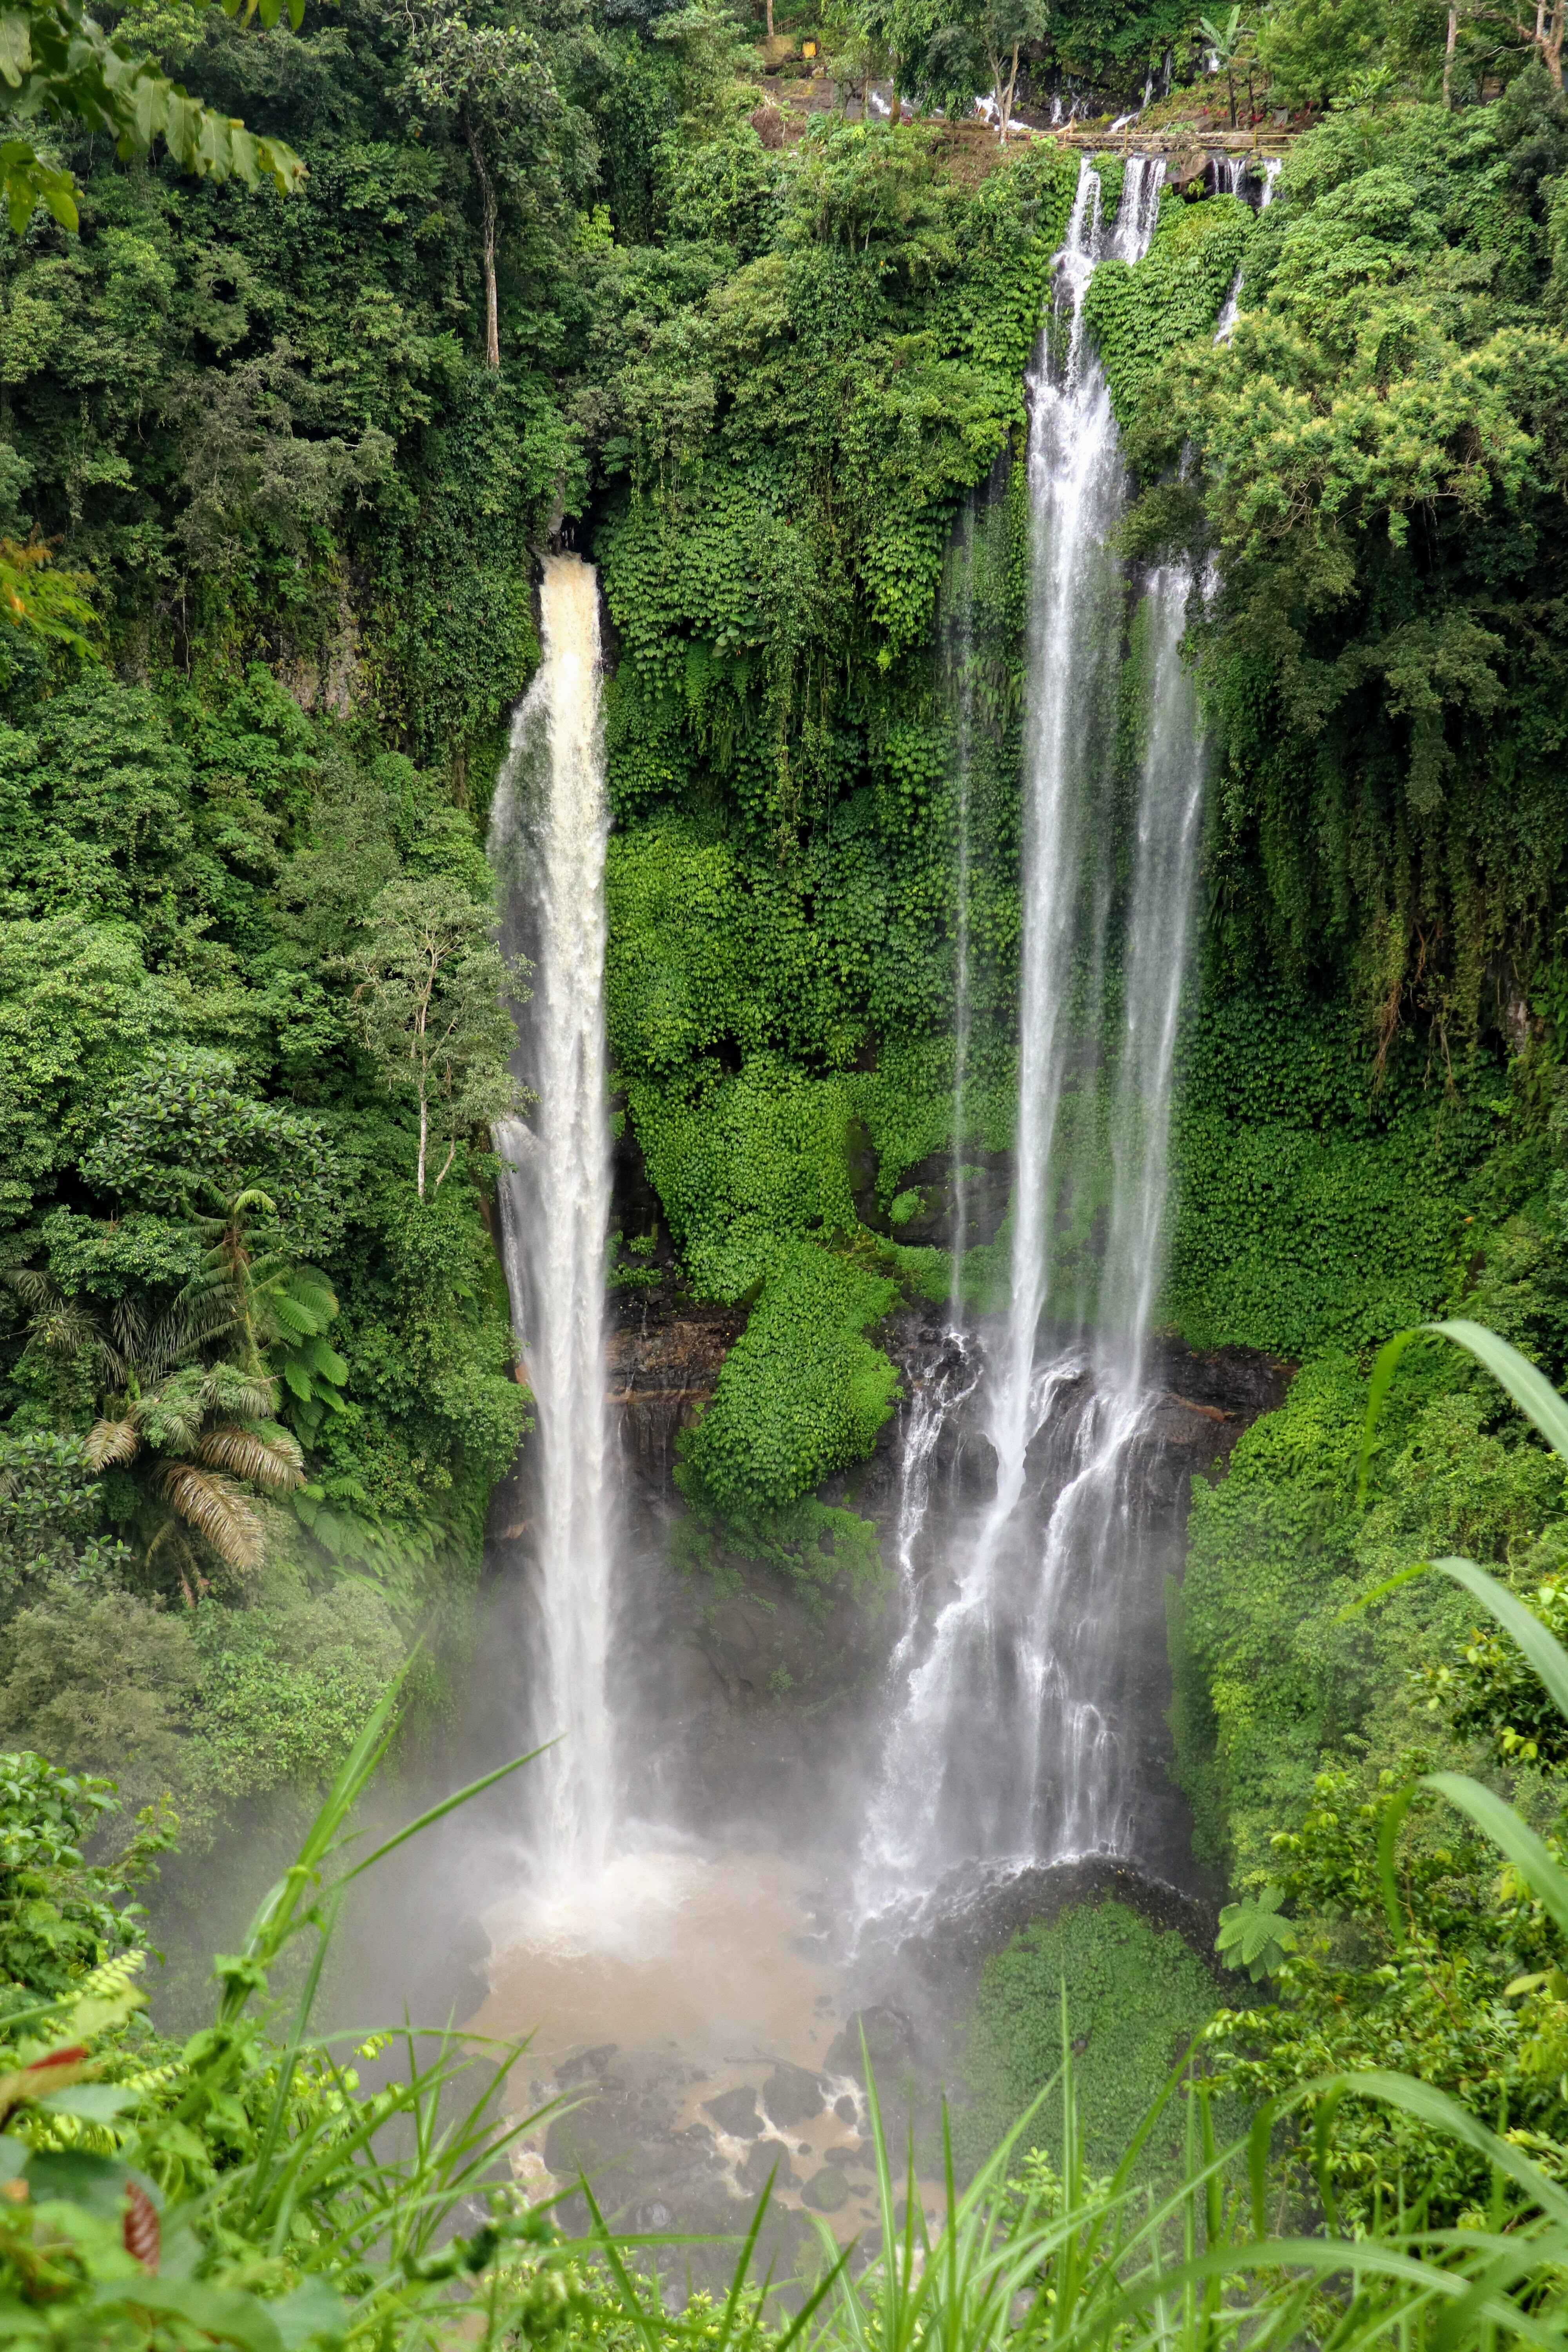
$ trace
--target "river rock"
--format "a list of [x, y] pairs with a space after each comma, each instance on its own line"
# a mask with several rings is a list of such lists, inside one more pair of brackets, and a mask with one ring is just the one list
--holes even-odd
[[721, 2094], [704, 2104], [705, 2111], [711, 2116], [724, 2132], [734, 2137], [754, 2139], [762, 2133], [763, 2126], [756, 2107], [756, 2094], [751, 2086], [742, 2085]]
[[855, 2099], [848, 2092], [838, 2095], [834, 2104], [834, 2113], [841, 2122], [849, 2126], [857, 2126], [858, 2122], [858, 2108]]
[[826, 2102], [818, 2078], [808, 2070], [782, 2061], [763, 2085], [762, 2101], [769, 2117], [777, 2125], [786, 2126], [798, 2126], [821, 2113]]
[[837, 2211], [847, 2201], [849, 2191], [848, 2183], [842, 2170], [830, 2165], [822, 2168], [805, 2185], [802, 2191], [803, 2201], [815, 2210], [826, 2213]]
[[784, 2142], [771, 2136], [760, 2138], [751, 2147], [736, 2175], [740, 2186], [752, 2196], [760, 2195], [768, 2183], [770, 2174], [773, 2174], [775, 2190], [796, 2186], [797, 2177]]
[[862, 2053], [862, 2032], [867, 2054], [874, 2070], [895, 2067], [908, 2063], [913, 2053], [913, 2032], [910, 2020], [902, 2011], [889, 2005], [877, 2005], [854, 2012], [829, 2049], [826, 2060], [827, 2069], [865, 2080], [865, 2060]]

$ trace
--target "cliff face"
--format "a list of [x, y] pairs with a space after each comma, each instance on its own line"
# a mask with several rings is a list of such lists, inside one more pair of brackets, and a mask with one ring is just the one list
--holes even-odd
[[[680, 1566], [686, 1513], [672, 1479], [676, 1437], [712, 1395], [725, 1352], [745, 1323], [742, 1310], [682, 1304], [669, 1282], [620, 1306], [609, 1345], [609, 1402], [628, 1496], [623, 1633], [617, 1648], [619, 1717], [639, 1726], [639, 1769], [665, 1805], [695, 1829], [805, 1851], [850, 1832], [876, 1764], [886, 1668], [906, 1605], [894, 1571], [905, 1444], [920, 1395], [952, 1370], [953, 1342], [941, 1312], [920, 1306], [900, 1307], [876, 1336], [900, 1368], [903, 1399], [868, 1461], [824, 1487], [822, 1498], [876, 1524], [885, 1571], [880, 1588], [856, 1600], [841, 1576], [822, 1588], [702, 1539], [699, 1564]], [[1147, 1521], [1146, 1576], [1131, 1601], [1127, 1634], [1148, 1662], [1146, 1777], [1158, 1791], [1168, 1788], [1163, 1577], [1180, 1571], [1191, 1482], [1219, 1476], [1240, 1433], [1283, 1399], [1291, 1367], [1241, 1348], [1199, 1353], [1170, 1340], [1155, 1347], [1148, 1432], [1132, 1465], [1129, 1495]], [[943, 1577], [962, 1516], [994, 1491], [994, 1457], [973, 1402], [948, 1416], [930, 1461], [931, 1497], [914, 1580]], [[1029, 1482], [1047, 1512], [1076, 1415], [1090, 1393], [1088, 1373], [1029, 1454]], [[1151, 1854], [1173, 1878], [1186, 1875], [1186, 1822], [1173, 1794], [1154, 1805]]]
[[624, 1461], [634, 1480], [646, 1492], [662, 1496], [674, 1494], [675, 1440], [712, 1398], [725, 1353], [745, 1326], [745, 1309], [664, 1303], [616, 1321], [607, 1343], [607, 1399]]

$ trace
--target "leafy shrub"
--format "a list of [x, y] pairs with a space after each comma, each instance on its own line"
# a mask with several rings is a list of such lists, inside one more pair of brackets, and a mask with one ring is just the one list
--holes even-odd
[[859, 1335], [893, 1303], [894, 1284], [844, 1255], [799, 1244], [784, 1246], [773, 1260], [746, 1328], [723, 1361], [714, 1400], [684, 1444], [682, 1476], [689, 1490], [728, 1510], [779, 1509], [808, 1495], [829, 1475], [866, 1456], [891, 1412], [898, 1375], [888, 1359]]
[[[986, 1963], [968, 2023], [964, 2063], [968, 2099], [963, 2114], [963, 2145], [974, 2161], [1060, 2073], [1064, 2031], [1071, 2046], [1086, 2163], [1095, 2169], [1114, 2168], [1142, 2115], [1217, 2004], [1215, 1979], [1181, 1933], [1156, 1928], [1123, 1904], [1110, 1901], [1071, 1905], [1051, 1922], [1034, 1922]], [[1041, 2146], [1058, 2137], [1061, 2121], [1059, 2091], [1038, 2109], [1029, 2126]], [[1162, 2170], [1180, 2161], [1180, 2141], [1164, 2134], [1150, 2151]]]

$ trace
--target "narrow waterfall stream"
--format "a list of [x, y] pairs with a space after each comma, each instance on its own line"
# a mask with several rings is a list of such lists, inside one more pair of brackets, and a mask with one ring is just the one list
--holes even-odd
[[[840, 1976], [814, 1925], [812, 1874], [777, 1853], [711, 1848], [668, 1825], [619, 1802], [609, 1671], [618, 1532], [606, 1406], [605, 1288], [611, 1180], [605, 1008], [606, 799], [601, 719], [598, 577], [574, 555], [547, 557], [541, 596], [543, 659], [515, 719], [492, 813], [489, 850], [501, 881], [504, 944], [532, 961], [531, 996], [518, 1007], [518, 1074], [537, 1097], [527, 1118], [499, 1123], [502, 1235], [513, 1322], [537, 1416], [536, 1479], [522, 1559], [541, 1643], [532, 1668], [531, 1738], [552, 1739], [522, 1846], [521, 1876], [482, 1915], [490, 1942], [490, 1996], [471, 2024], [477, 2032], [529, 2042], [512, 2104], [533, 2105], [587, 2081], [600, 2092], [578, 2137], [561, 2142], [563, 2119], [531, 2138], [513, 2160], [521, 2179], [539, 2191], [605, 2162], [608, 2130], [618, 2171], [611, 2201], [637, 2196], [644, 2227], [666, 2226], [674, 2195], [702, 2226], [722, 2231], [776, 2166], [774, 2237], [802, 2246], [813, 2238], [800, 2208], [805, 2174], [840, 2164], [859, 2146], [860, 2093], [835, 2054]], [[865, 2224], [859, 2202], [842, 2218], [847, 2231]], [[598, 2080], [613, 2053], [614, 2080]]]
[[[1144, 1347], [1163, 1269], [1172, 1084], [1202, 802], [1202, 751], [1191, 680], [1179, 656], [1190, 581], [1175, 570], [1151, 577], [1135, 623], [1148, 700], [1130, 872], [1119, 894], [1111, 851], [1115, 696], [1124, 624], [1125, 578], [1110, 543], [1126, 488], [1107, 381], [1083, 324], [1083, 293], [1101, 258], [1139, 259], [1153, 235], [1163, 165], [1130, 158], [1115, 224], [1101, 220], [1100, 176], [1086, 163], [1056, 274], [1055, 310], [1033, 373], [1028, 458], [1033, 575], [1025, 782], [1018, 1100], [1008, 1313], [986, 1342], [984, 1423], [995, 1459], [995, 1496], [957, 1530], [945, 1595], [922, 1618], [911, 1572], [941, 1419], [974, 1386], [946, 1376], [918, 1402], [906, 1433], [899, 1543], [908, 1615], [894, 1662], [894, 1712], [862, 1850], [858, 1892], [862, 1916], [919, 1902], [952, 1866], [1058, 1861], [1131, 1848], [1142, 1741], [1130, 1711], [1128, 1595], [1141, 1582], [1140, 1516], [1128, 1472], [1147, 1420]], [[1096, 1272], [1056, 1264], [1058, 1228], [1082, 1222], [1097, 1150], [1110, 1160]], [[1104, 1011], [1120, 981], [1119, 1034]]]
[[536, 1868], [547, 1885], [598, 1880], [610, 1855], [615, 1806], [614, 1735], [607, 1696], [613, 1542], [606, 1479], [604, 1307], [610, 1181], [604, 1000], [605, 849], [608, 826], [599, 710], [600, 648], [596, 572], [574, 555], [547, 557], [541, 596], [543, 660], [515, 719], [491, 817], [489, 852], [503, 883], [508, 943], [533, 960], [533, 997], [521, 1010], [521, 1073], [537, 1098], [530, 1122], [502, 1121], [495, 1139], [504, 1165], [500, 1198], [514, 1322], [540, 1427], [535, 1586], [544, 1647], [536, 1736], [559, 1741], [541, 1762], [545, 1796], [534, 1843]]
[[[1239, 312], [1241, 292], [1245, 276], [1245, 266], [1238, 269], [1228, 292], [1216, 326], [1215, 341], [1226, 341], [1234, 331]], [[1224, 176], [1225, 193], [1241, 195], [1244, 183], [1258, 168], [1246, 159], [1224, 159], [1219, 167]], [[1268, 210], [1282, 165], [1279, 158], [1265, 159], [1258, 175], [1259, 183], [1258, 209], [1260, 214]]]

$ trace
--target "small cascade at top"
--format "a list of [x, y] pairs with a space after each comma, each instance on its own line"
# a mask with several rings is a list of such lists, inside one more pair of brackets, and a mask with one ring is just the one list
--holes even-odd
[[[857, 1888], [862, 1916], [920, 1900], [954, 1864], [1047, 1862], [1131, 1848], [1142, 1749], [1129, 1676], [1140, 1642], [1124, 1640], [1125, 1594], [1140, 1575], [1140, 1514], [1129, 1470], [1149, 1415], [1143, 1355], [1163, 1267], [1172, 1082], [1201, 814], [1202, 754], [1192, 682], [1179, 655], [1191, 581], [1173, 568], [1150, 580], [1133, 629], [1148, 706], [1130, 870], [1117, 883], [1111, 772], [1127, 582], [1110, 544], [1126, 488], [1107, 381], [1083, 322], [1083, 295], [1100, 258], [1141, 259], [1156, 226], [1163, 164], [1130, 158], [1114, 225], [1101, 222], [1100, 177], [1086, 163], [1055, 276], [1055, 310], [1031, 377], [1028, 465], [1033, 578], [1023, 816], [1023, 935], [1009, 1304], [1004, 1328], [987, 1337], [983, 1420], [996, 1462], [995, 1496], [957, 1537], [945, 1599], [922, 1619], [913, 1594], [893, 1670], [900, 1677]], [[929, 1483], [932, 1415], [952, 1410], [975, 1383], [941, 1381], [910, 1416], [899, 1538], [906, 1589]], [[1101, 1237], [1093, 1252], [1058, 1245], [1087, 1228]], [[1109, 1202], [1098, 1197], [1096, 1171], [1110, 1157]]]
[[[1233, 331], [1239, 313], [1240, 298], [1245, 272], [1245, 263], [1237, 269], [1221, 312], [1214, 340], [1226, 341]], [[1248, 158], [1224, 158], [1218, 166], [1223, 178], [1223, 192], [1240, 195], [1245, 180], [1256, 170]], [[1258, 209], [1260, 214], [1268, 210], [1281, 167], [1280, 158], [1270, 158], [1262, 163]]]
[[543, 1801], [532, 1842], [539, 1879], [548, 1888], [600, 1877], [610, 1853], [615, 1809], [613, 1729], [607, 1695], [613, 1543], [607, 1488], [604, 1307], [610, 1192], [604, 988], [607, 812], [601, 725], [598, 591], [595, 570], [573, 555], [546, 558], [542, 593], [542, 663], [516, 716], [492, 813], [489, 851], [501, 878], [505, 943], [533, 960], [533, 998], [520, 1009], [519, 1073], [537, 1098], [531, 1118], [498, 1124], [503, 1239], [514, 1326], [534, 1400], [539, 1435], [533, 1570], [543, 1654], [532, 1730], [558, 1742], [541, 1761]]

